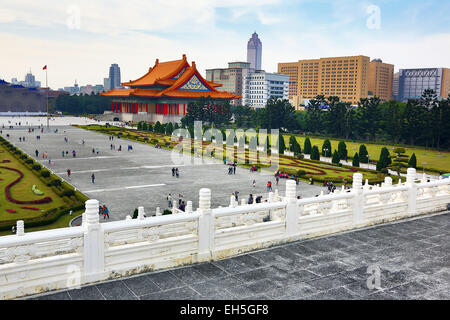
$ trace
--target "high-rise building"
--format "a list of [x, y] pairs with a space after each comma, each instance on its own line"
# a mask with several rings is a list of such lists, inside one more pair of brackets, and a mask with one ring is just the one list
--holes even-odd
[[410, 99], [416, 99], [420, 98], [426, 89], [433, 89], [440, 98], [448, 98], [450, 91], [450, 69], [446, 68], [421, 68], [419, 69], [400, 69], [399, 74], [399, 85], [398, 100], [404, 102]]
[[[331, 96], [338, 96], [343, 101], [351, 103], [355, 105], [363, 98], [368, 98], [368, 87], [370, 58], [365, 56], [352, 56], [348, 57], [338, 57], [303, 60], [297, 61], [297, 85], [294, 78], [291, 79], [291, 85], [297, 86], [297, 94], [299, 103], [303, 104], [318, 95]], [[295, 73], [294, 63], [279, 63], [278, 68], [279, 72], [288, 75]], [[286, 69], [289, 65], [292, 69]]]
[[110, 78], [104, 78], [104, 88], [106, 91], [111, 90], [110, 82]]
[[289, 77], [289, 101], [290, 99], [292, 105], [297, 109], [299, 106], [300, 99], [299, 99], [297, 94], [298, 86], [299, 63], [297, 62], [291, 62], [289, 63], [279, 63], [278, 66], [278, 73], [288, 75]]
[[110, 85], [110, 89], [121, 88], [121, 80], [120, 67], [117, 65], [119, 64], [111, 64], [109, 72]]
[[[206, 69], [206, 80], [216, 83], [222, 84], [222, 87], [218, 87], [217, 90], [229, 92], [234, 94], [238, 96], [242, 96], [242, 92], [243, 80], [250, 72], [250, 63], [244, 62], [229, 62], [227, 68]], [[230, 104], [235, 105], [242, 105], [242, 99], [235, 99], [230, 102]]]
[[257, 70], [253, 73], [251, 73], [244, 77], [243, 84], [243, 90], [242, 99], [243, 105], [247, 105], [256, 108], [261, 108], [265, 107], [268, 99], [272, 98], [289, 99], [289, 76], [276, 73], [268, 73], [262, 70]]
[[394, 74], [393, 81], [393, 98], [394, 100], [398, 100], [399, 88], [399, 72], [398, 72]]
[[247, 62], [250, 63], [250, 68], [258, 70], [261, 70], [262, 54], [262, 43], [259, 38], [257, 33], [255, 32], [249, 40], [247, 46]]
[[381, 101], [388, 101], [392, 99], [393, 95], [392, 91], [393, 87], [393, 83], [394, 65], [385, 63], [380, 59], [375, 59], [370, 62], [369, 67], [368, 93], [369, 96], [374, 96], [380, 98]]

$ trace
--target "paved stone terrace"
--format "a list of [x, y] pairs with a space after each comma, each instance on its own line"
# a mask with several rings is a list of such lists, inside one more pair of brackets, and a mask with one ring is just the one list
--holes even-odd
[[[32, 298], [39, 300], [81, 299], [92, 300], [140, 299], [145, 300], [211, 300], [218, 299], [222, 300], [307, 299], [321, 300], [338, 299], [402, 300], [407, 299], [450, 299], [450, 213], [442, 214], [369, 228], [322, 238], [306, 240], [259, 251], [220, 261], [199, 264], [167, 271], [149, 273], [81, 288]], [[368, 266], [379, 266], [381, 271], [381, 289], [368, 290], [367, 280], [371, 275], [367, 273]]]

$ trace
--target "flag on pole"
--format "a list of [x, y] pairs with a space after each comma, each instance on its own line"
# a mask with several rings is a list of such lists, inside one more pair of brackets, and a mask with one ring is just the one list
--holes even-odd
[[46, 70], [47, 69], [47, 65], [46, 64], [43, 68], [43, 70]]

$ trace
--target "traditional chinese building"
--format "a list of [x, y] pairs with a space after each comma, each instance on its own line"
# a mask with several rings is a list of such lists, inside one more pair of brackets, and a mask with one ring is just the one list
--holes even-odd
[[157, 59], [154, 66], [150, 68], [148, 72], [140, 78], [132, 81], [121, 83], [127, 88], [121, 89], [114, 89], [101, 94], [104, 96], [112, 97], [112, 117], [125, 121], [142, 121], [166, 123], [171, 122], [179, 122], [186, 113], [188, 104], [202, 97], [210, 97], [218, 103], [240, 98], [240, 96], [227, 92], [215, 90], [222, 85], [204, 79], [197, 70], [195, 61], [190, 66], [186, 59], [186, 55], [183, 55], [182, 59], [173, 61], [161, 62]]

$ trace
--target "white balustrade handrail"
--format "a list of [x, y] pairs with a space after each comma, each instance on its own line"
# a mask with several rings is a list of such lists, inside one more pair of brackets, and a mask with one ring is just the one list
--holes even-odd
[[167, 225], [176, 223], [187, 222], [194, 220], [198, 220], [198, 218], [202, 215], [198, 212], [194, 212], [189, 214], [181, 214], [160, 216], [156, 216], [148, 217], [142, 220], [136, 219], [116, 221], [101, 224], [102, 225], [104, 232], [112, 232], [133, 229], [148, 227], [163, 225]]
[[217, 217], [229, 216], [239, 214], [269, 210], [273, 210], [285, 208], [287, 204], [286, 202], [275, 202], [273, 203], [264, 203], [252, 204], [242, 205], [232, 208], [228, 207], [212, 209], [212, 216]]
[[299, 199], [297, 200], [297, 204], [298, 206], [316, 203], [329, 202], [329, 201], [340, 200], [349, 199], [354, 197], [354, 194], [351, 192], [347, 192], [344, 194], [331, 194], [319, 196], [311, 198]]
[[409, 187], [405, 185], [406, 186], [401, 185], [403, 186], [396, 186], [379, 188], [374, 190], [364, 190], [363, 193], [364, 196], [374, 195], [378, 194], [391, 193], [396, 192], [405, 191], [409, 190]]
[[446, 178], [446, 179], [430, 181], [431, 182], [426, 182], [417, 184], [417, 188], [428, 188], [440, 186], [445, 185], [450, 185], [450, 178]]
[[21, 235], [12, 235], [4, 236], [0, 237], [0, 249], [5, 247], [16, 246], [24, 245], [32, 243], [37, 243], [54, 241], [77, 237], [82, 236], [84, 231], [82, 226], [78, 226], [80, 227], [65, 228], [32, 232]]

